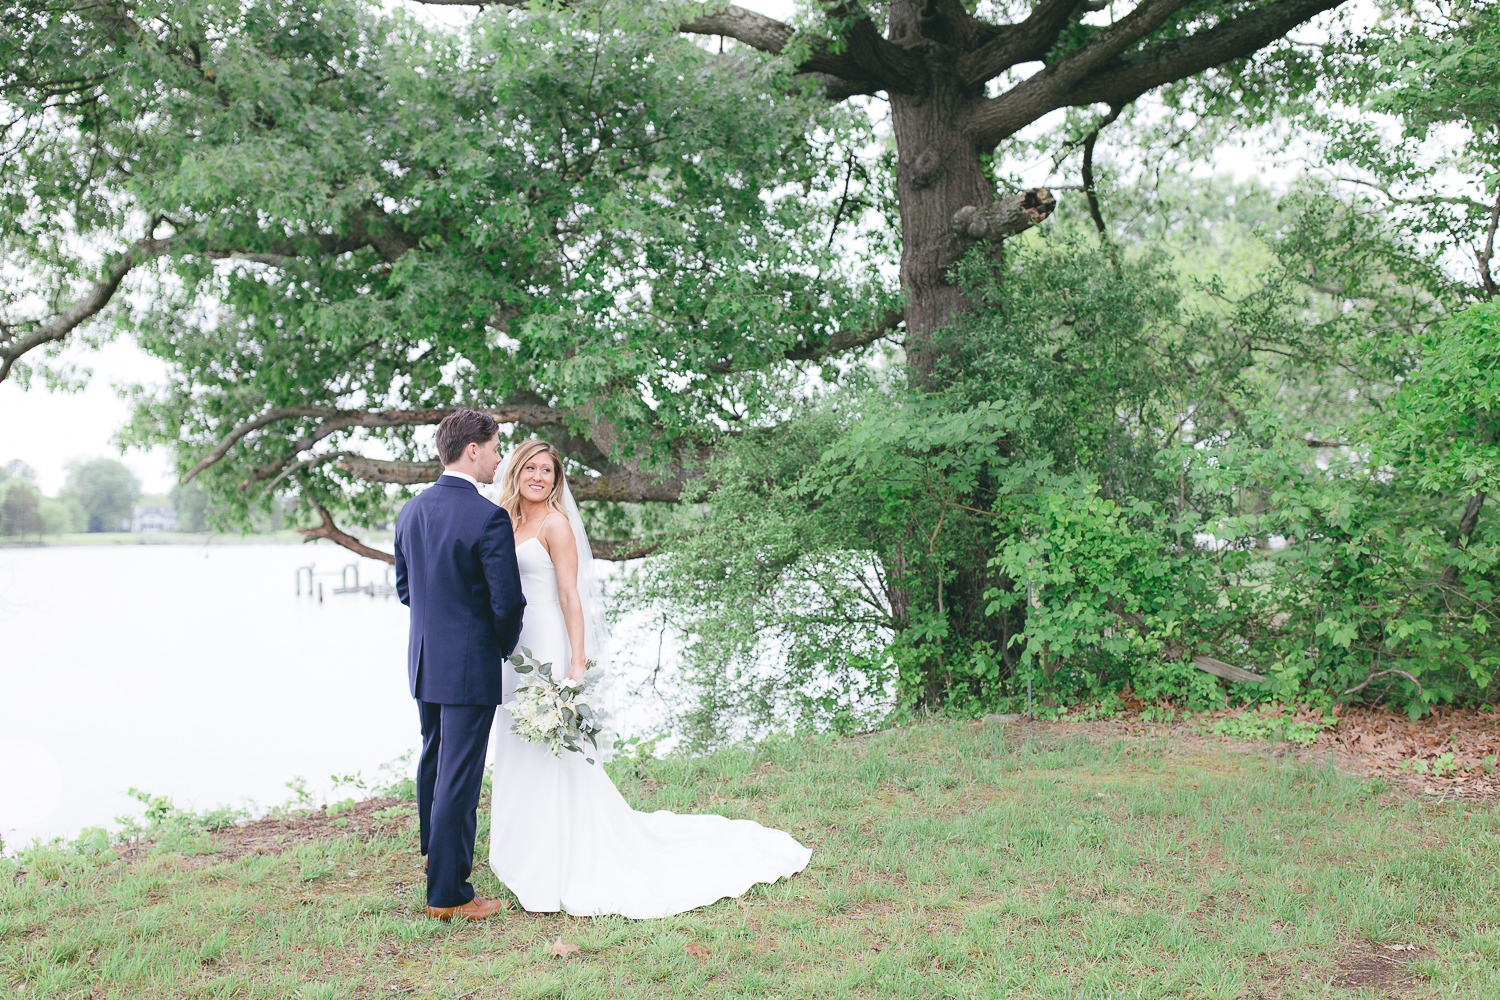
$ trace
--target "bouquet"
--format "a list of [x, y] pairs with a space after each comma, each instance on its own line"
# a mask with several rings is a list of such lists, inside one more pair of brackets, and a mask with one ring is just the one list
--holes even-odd
[[[532, 743], [546, 746], [555, 757], [565, 750], [582, 753], [585, 740], [598, 753], [598, 737], [604, 728], [594, 693], [601, 675], [594, 661], [587, 661], [584, 678], [553, 680], [551, 663], [538, 663], [528, 648], [521, 647], [509, 659], [522, 679], [513, 701], [506, 704], [513, 720], [511, 732]], [[585, 756], [591, 765], [595, 759]]]

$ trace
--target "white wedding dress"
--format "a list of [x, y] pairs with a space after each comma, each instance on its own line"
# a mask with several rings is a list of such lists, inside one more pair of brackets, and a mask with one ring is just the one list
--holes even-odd
[[[629, 918], [657, 918], [687, 911], [802, 871], [812, 853], [786, 833], [749, 821], [716, 816], [634, 811], [603, 768], [567, 750], [559, 757], [511, 733], [511, 715], [503, 706], [496, 712], [492, 750], [493, 778], [490, 865], [498, 879], [511, 890], [528, 912], [564, 911], [575, 916], [619, 914]], [[526, 604], [519, 646], [528, 648], [540, 663], [552, 663], [559, 678], [571, 663], [570, 646], [558, 597], [553, 563], [538, 539], [530, 538], [517, 546], [516, 553]], [[507, 697], [516, 689], [517, 676], [508, 661], [504, 667]]]

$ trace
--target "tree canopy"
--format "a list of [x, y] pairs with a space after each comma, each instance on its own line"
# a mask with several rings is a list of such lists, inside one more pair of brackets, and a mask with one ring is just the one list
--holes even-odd
[[86, 516], [87, 532], [115, 532], [129, 529], [134, 511], [134, 505], [141, 493], [141, 483], [126, 467], [117, 461], [105, 458], [70, 463], [68, 470], [69, 474], [61, 495], [63, 501], [74, 500], [81, 506]]
[[[114, 306], [118, 320], [179, 370], [169, 395], [148, 404], [142, 436], [181, 442], [227, 483], [266, 486], [294, 474], [313, 503], [367, 513], [382, 494], [348, 484], [430, 480], [436, 469], [415, 459], [408, 428], [432, 424], [453, 404], [481, 405], [524, 429], [555, 429], [566, 453], [589, 471], [581, 496], [674, 501], [714, 433], [770, 416], [808, 366], [863, 351], [894, 334], [923, 371], [930, 339], [963, 302], [946, 272], [969, 245], [1008, 236], [1046, 218], [1056, 201], [1043, 189], [998, 198], [993, 162], [1000, 144], [1054, 109], [1106, 104], [1117, 110], [1153, 88], [1241, 64], [1337, 0], [1196, 3], [1150, 0], [1125, 11], [1069, 0], [1028, 5], [896, 2], [883, 9], [849, 5], [814, 8], [797, 28], [736, 7], [590, 3], [491, 10], [462, 39], [360, 3], [22, 4], [0, 44], [7, 68], [0, 86], [10, 107], [7, 254], [30, 264], [31, 285], [10, 289], [0, 374], [31, 378], [27, 352], [66, 337], [110, 304], [128, 275], [149, 268], [159, 277], [148, 307]], [[877, 92], [889, 100], [894, 150], [876, 157], [869, 115], [837, 102]], [[884, 214], [862, 240], [839, 236], [868, 212]], [[900, 248], [899, 288], [880, 268]], [[350, 446], [373, 436], [389, 446], [372, 456]], [[717, 34], [721, 51], [695, 41]]]
[[[858, 717], [867, 696], [937, 706], [1000, 705], [1027, 678], [1061, 698], [1104, 687], [1224, 694], [1193, 660], [1256, 656], [1285, 695], [1342, 696], [1394, 656], [1406, 678], [1374, 688], [1422, 703], [1492, 690], [1487, 640], [1489, 403], [1415, 378], [1428, 354], [1456, 372], [1485, 372], [1499, 197], [1496, 11], [1469, 0], [1390, 5], [1373, 29], [1349, 28], [1336, 0], [1016, 0], [809, 4], [790, 25], [735, 6], [601, 1], [482, 5], [454, 32], [357, 0], [19, 3], [0, 31], [0, 95], [8, 114], [0, 242], [11, 277], [0, 294], [0, 377], [64, 387], [80, 375], [45, 360], [58, 344], [125, 331], [170, 366], [168, 385], [140, 393], [126, 441], [175, 448], [181, 473], [228, 525], [293, 501], [318, 535], [381, 556], [341, 527], [385, 521], [409, 488], [437, 476], [425, 430], [460, 405], [556, 443], [612, 557], [653, 553], [648, 597], [672, 598], [709, 706]], [[1256, 185], [1216, 186], [1191, 172], [1212, 150], [1252, 128], [1293, 135], [1324, 170], [1278, 199]], [[1064, 183], [1024, 188], [1017, 164], [1048, 157]], [[1366, 565], [1331, 539], [1383, 538]], [[768, 641], [789, 679], [766, 680]], [[1302, 542], [1298, 558], [1269, 554], [1284, 539]], [[1375, 455], [1392, 455], [1388, 477], [1370, 474]], [[1425, 593], [1419, 615], [1398, 594]]]

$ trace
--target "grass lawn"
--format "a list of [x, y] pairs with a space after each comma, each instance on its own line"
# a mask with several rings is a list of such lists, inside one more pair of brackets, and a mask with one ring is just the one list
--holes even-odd
[[[426, 919], [409, 804], [367, 803], [331, 819], [324, 812], [212, 834], [182, 830], [124, 854], [40, 849], [0, 863], [0, 988], [24, 997], [357, 997], [520, 998], [737, 997], [1297, 998], [1370, 996], [1500, 998], [1500, 814], [1493, 806], [1419, 799], [1260, 747], [1150, 737], [1115, 741], [1059, 737], [1044, 723], [1018, 727], [937, 721], [850, 739], [779, 740], [703, 758], [612, 763], [620, 788], [638, 808], [717, 812], [789, 829], [815, 850], [809, 870], [794, 878], [676, 918], [644, 922], [509, 912], [480, 925]], [[486, 869], [476, 880], [482, 895], [502, 893]], [[580, 949], [563, 959], [548, 950], [558, 938]]]

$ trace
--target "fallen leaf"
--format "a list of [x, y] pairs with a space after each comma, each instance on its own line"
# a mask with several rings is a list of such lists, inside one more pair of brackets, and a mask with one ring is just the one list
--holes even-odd
[[549, 946], [549, 953], [555, 957], [565, 958], [581, 950], [577, 944], [565, 942], [559, 936], [553, 944]]
[[1383, 946], [1386, 950], [1397, 951], [1412, 951], [1416, 950], [1417, 946], [1413, 944], [1401, 944], [1388, 944]]
[[688, 943], [683, 950], [689, 955], [698, 958], [707, 958], [711, 953], [710, 949], [705, 945], [698, 943]]

